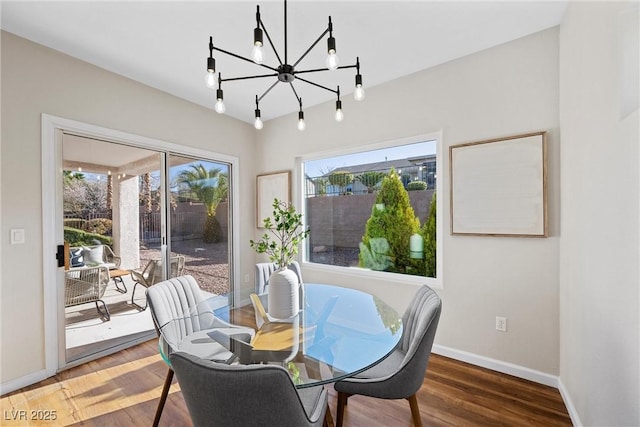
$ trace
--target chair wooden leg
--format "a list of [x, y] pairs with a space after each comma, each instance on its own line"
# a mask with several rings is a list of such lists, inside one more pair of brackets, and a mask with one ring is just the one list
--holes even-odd
[[328, 403], [327, 405], [327, 411], [326, 409], [325, 417], [323, 423], [323, 427], [334, 427], [333, 420]]
[[159, 423], [166, 400], [168, 396], [174, 373], [172, 369], [169, 368], [168, 371], [160, 398], [153, 423], [153, 427], [158, 427]]
[[415, 394], [406, 399], [409, 401], [412, 417], [414, 424], [416, 427], [420, 427], [422, 426], [421, 419], [420, 411], [419, 411], [417, 399], [416, 395]]
[[344, 409], [347, 404], [347, 400], [350, 395], [346, 393], [342, 392], [338, 392], [337, 415], [336, 423], [336, 427], [342, 427], [343, 423], [344, 415]]

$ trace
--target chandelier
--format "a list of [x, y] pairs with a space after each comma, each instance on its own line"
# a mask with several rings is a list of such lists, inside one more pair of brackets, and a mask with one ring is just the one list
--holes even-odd
[[[269, 86], [261, 96], [256, 95], [255, 102], [256, 106], [254, 125], [256, 129], [262, 129], [263, 125], [259, 105], [260, 101], [279, 83], [288, 84], [291, 88], [299, 107], [297, 127], [301, 131], [305, 129], [303, 106], [302, 100], [293, 84], [295, 80], [332, 92], [336, 95], [336, 103], [335, 120], [339, 122], [343, 121], [342, 103], [340, 99], [340, 89], [339, 84], [335, 90], [312, 81], [301, 76], [305, 74], [351, 68], [356, 68], [354, 98], [358, 101], [364, 99], [365, 93], [362, 85], [359, 58], [356, 58], [356, 63], [352, 65], [339, 65], [339, 59], [336, 53], [336, 42], [333, 36], [333, 29], [331, 17], [328, 18], [328, 26], [322, 33], [300, 57], [297, 61], [290, 65], [288, 55], [287, 26], [287, 1], [284, 0], [284, 57], [280, 56], [271, 39], [260, 16], [260, 5], [257, 6], [256, 17], [257, 24], [253, 36], [253, 48], [250, 58], [245, 57], [214, 46], [212, 36], [209, 41], [209, 55], [207, 62], [206, 85], [213, 90], [216, 82], [215, 75], [216, 69], [213, 54], [214, 50], [247, 62], [253, 63], [270, 71], [269, 73], [227, 78], [223, 78], [218, 72], [215, 111], [223, 115], [225, 111], [222, 83], [224, 82], [263, 78], [276, 77], [275, 82]], [[328, 33], [326, 67], [301, 70], [295, 69], [306, 56]], [[263, 63], [264, 54], [263, 35], [265, 35], [280, 65], [270, 66]]]

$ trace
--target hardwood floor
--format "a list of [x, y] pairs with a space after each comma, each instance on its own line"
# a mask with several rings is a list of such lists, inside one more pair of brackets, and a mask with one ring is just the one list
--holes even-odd
[[[1, 397], [0, 402], [2, 413], [1, 426], [27, 426], [34, 425], [57, 426], [69, 425], [80, 426], [151, 426], [167, 369], [158, 352], [156, 339], [60, 373], [54, 377]], [[567, 426], [572, 424], [559, 392], [555, 389], [436, 355], [432, 355], [426, 377], [417, 397], [424, 426], [516, 426], [525, 425], [548, 426]], [[411, 415], [407, 400], [390, 401], [354, 396], [349, 399], [345, 414], [345, 427], [395, 426], [412, 426]], [[160, 426], [191, 426], [191, 421], [175, 379], [161, 419]], [[330, 393], [330, 409], [335, 420], [337, 393], [328, 385]], [[48, 415], [50, 419], [55, 414], [56, 420], [41, 420]]]

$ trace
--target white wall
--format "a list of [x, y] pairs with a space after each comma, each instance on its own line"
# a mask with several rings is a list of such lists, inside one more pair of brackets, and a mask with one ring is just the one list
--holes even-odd
[[[559, 373], [558, 287], [559, 184], [558, 60], [558, 29], [554, 28], [369, 89], [365, 101], [357, 104], [350, 95], [343, 97], [344, 122], [336, 123], [333, 119], [334, 102], [305, 110], [306, 131], [298, 132], [292, 115], [267, 122], [260, 136], [258, 171], [266, 172], [294, 168], [293, 157], [390, 140], [442, 130], [444, 142], [444, 194], [437, 199], [445, 207], [444, 268], [443, 311], [436, 339], [437, 344], [507, 362], [554, 375]], [[545, 239], [526, 238], [454, 237], [449, 234], [448, 145], [540, 130], [549, 131], [549, 199], [550, 237]], [[404, 308], [415, 289], [411, 286], [323, 272], [306, 267], [304, 271], [305, 281], [322, 281], [371, 290], [400, 309]], [[509, 333], [495, 332], [496, 315], [508, 317]], [[362, 72], [366, 86], [366, 67]]]
[[[638, 80], [637, 50], [638, 2], [570, 2], [560, 31], [560, 108], [562, 147], [562, 231], [560, 244], [561, 380], [570, 396], [578, 416], [584, 425], [640, 425], [640, 396], [639, 217], [639, 136], [637, 98], [635, 93], [635, 112], [627, 115], [622, 111], [625, 83], [622, 79], [621, 59], [624, 54], [635, 55], [635, 76]], [[623, 20], [635, 15], [635, 45], [625, 52], [620, 39]]]
[[[212, 111], [106, 71], [3, 31], [1, 41], [2, 71], [1, 189], [2, 209], [1, 240], [2, 262], [0, 291], [1, 355], [0, 370], [2, 383], [42, 370], [45, 365], [43, 311], [41, 155], [41, 113], [48, 114], [134, 134], [238, 157], [240, 161], [240, 240], [245, 243], [253, 236], [255, 179], [253, 151], [255, 132], [251, 125], [226, 117], [221, 117]], [[248, 245], [241, 245], [241, 276], [253, 273], [254, 254]], [[23, 245], [9, 245], [10, 228], [25, 228], [27, 242]], [[44, 262], [55, 262], [54, 252], [44, 254]]]

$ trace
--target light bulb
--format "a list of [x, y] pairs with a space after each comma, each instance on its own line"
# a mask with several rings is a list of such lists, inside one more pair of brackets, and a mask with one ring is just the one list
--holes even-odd
[[255, 43], [251, 53], [251, 56], [254, 62], [258, 64], [262, 64], [264, 59], [264, 53], [262, 45], [263, 44]]
[[207, 73], [205, 77], [206, 86], [211, 89], [215, 88], [215, 75], [213, 71], [207, 71]]
[[305, 130], [306, 126], [304, 119], [299, 119], [297, 126], [298, 130], [303, 131]]
[[258, 130], [262, 129], [263, 127], [263, 123], [260, 117], [256, 117], [254, 123], [254, 127]]
[[222, 114], [226, 111], [226, 107], [224, 103], [222, 98], [218, 98], [214, 108], [217, 113]]
[[365, 92], [361, 85], [357, 85], [354, 92], [354, 97], [356, 101], [362, 101], [365, 97]]
[[326, 65], [328, 69], [332, 71], [337, 69], [339, 64], [339, 58], [335, 52], [336, 51], [329, 51], [329, 52], [326, 58]]
[[344, 115], [341, 109], [336, 109], [335, 116], [335, 120], [338, 122], [342, 122], [344, 118]]

